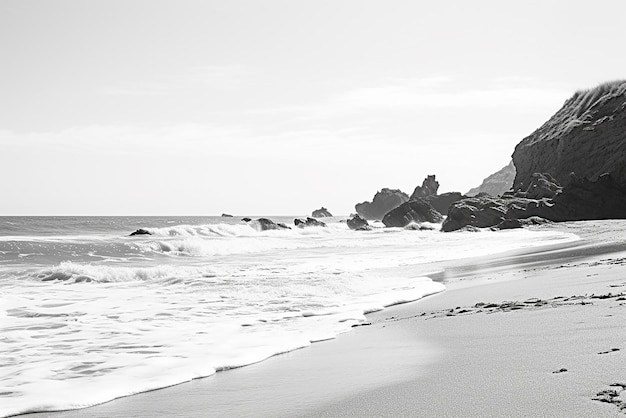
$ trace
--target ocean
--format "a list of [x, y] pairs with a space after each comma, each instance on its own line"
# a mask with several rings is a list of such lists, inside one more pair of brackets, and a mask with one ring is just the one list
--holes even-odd
[[[76, 409], [101, 403], [120, 397], [169, 386], [264, 360], [269, 357], [332, 338], [365, 321], [365, 314], [396, 304], [411, 301], [445, 290], [444, 284], [429, 279], [434, 263], [574, 240], [575, 235], [548, 230], [525, 230], [442, 233], [437, 229], [422, 231], [388, 228], [376, 223], [372, 231], [350, 231], [341, 217], [325, 218], [328, 227], [295, 228], [292, 217], [268, 217], [292, 226], [290, 230], [261, 231], [257, 222], [244, 223], [239, 217], [0, 217], [0, 417], [28, 412]], [[153, 235], [128, 236], [139, 227], [149, 230]]]

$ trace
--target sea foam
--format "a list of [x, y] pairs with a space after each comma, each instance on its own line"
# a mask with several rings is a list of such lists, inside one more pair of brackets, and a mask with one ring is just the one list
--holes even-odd
[[[79, 408], [135, 393], [164, 387], [248, 364], [333, 337], [366, 319], [364, 314], [445, 290], [443, 285], [428, 278], [431, 263], [577, 239], [572, 235], [553, 232], [511, 231], [443, 234], [437, 231], [410, 231], [394, 228], [354, 232], [340, 222], [323, 227], [260, 232], [245, 224], [228, 225], [218, 221], [213, 224], [168, 224], [147, 228], [155, 235], [131, 237], [100, 232], [92, 238], [52, 239], [23, 237], [6, 241], [0, 272], [0, 340], [4, 346], [0, 354], [0, 416], [29, 412]], [[18, 258], [11, 255], [30, 250], [44, 255]]]

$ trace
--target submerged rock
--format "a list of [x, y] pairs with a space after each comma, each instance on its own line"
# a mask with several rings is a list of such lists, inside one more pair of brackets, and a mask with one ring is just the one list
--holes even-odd
[[273, 230], [286, 229], [291, 229], [291, 228], [281, 223], [276, 223], [269, 219], [265, 218], [260, 218], [252, 222], [259, 227], [257, 228], [261, 231]]
[[405, 193], [397, 189], [393, 189], [383, 188], [382, 190], [376, 193], [372, 201], [373, 202], [363, 202], [355, 205], [355, 207], [357, 214], [368, 220], [380, 220], [391, 210], [401, 205], [409, 200], [409, 196]]
[[326, 224], [313, 218], [307, 217], [306, 220], [298, 219], [299, 218], [294, 219], [294, 225], [300, 228], [309, 227], [326, 227]]
[[353, 230], [358, 230], [362, 231], [367, 230], [371, 230], [371, 228], [368, 223], [367, 220], [357, 214], [353, 214], [352, 217], [347, 220], [347, 224], [350, 229]]
[[141, 228], [140, 228], [130, 234], [129, 236], [144, 235], [152, 235], [152, 233], [145, 229]]
[[443, 218], [441, 214], [435, 210], [427, 200], [419, 198], [415, 199], [405, 203], [387, 213], [382, 220], [383, 224], [388, 227], [404, 227], [412, 223], [430, 222], [435, 223], [441, 222]]
[[331, 217], [333, 216], [326, 208], [322, 206], [321, 208], [313, 211], [312, 213], [312, 217], [316, 218], [327, 217]]

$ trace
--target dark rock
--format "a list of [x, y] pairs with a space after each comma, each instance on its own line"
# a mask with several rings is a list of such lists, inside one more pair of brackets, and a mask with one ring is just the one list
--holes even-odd
[[245, 217], [241, 219], [241, 221], [246, 222], [250, 222], [252, 219], [248, 217]]
[[531, 177], [530, 183], [525, 191], [519, 191], [515, 193], [516, 196], [534, 199], [553, 198], [563, 190], [561, 186], [549, 173], [534, 173]]
[[466, 197], [458, 192], [451, 192], [438, 195], [432, 195], [425, 198], [433, 207], [437, 211], [442, 214], [446, 214], [452, 204]]
[[491, 197], [475, 197], [461, 200], [455, 203], [450, 207], [447, 217], [442, 226], [443, 232], [448, 232], [458, 230], [466, 226], [471, 226], [481, 228], [494, 226], [503, 221], [508, 210], [506, 203], [503, 199]]
[[385, 215], [387, 213], [393, 209], [408, 201], [409, 199], [408, 195], [397, 189], [393, 189], [383, 188], [381, 191], [377, 192], [372, 201], [373, 202], [365, 202], [355, 205], [355, 208], [358, 214], [364, 218], [370, 220], [381, 220]]
[[231, 218], [234, 216], [226, 213], [222, 213], [221, 217], [226, 217]]
[[326, 224], [313, 218], [307, 217], [306, 220], [298, 219], [299, 218], [294, 219], [294, 225], [300, 228], [309, 227], [326, 227]]
[[521, 220], [517, 219], [504, 219], [498, 224], [492, 229], [496, 229], [501, 230], [508, 229], [513, 229], [522, 228], [523, 224]]
[[593, 89], [578, 92], [565, 103], [562, 108], [543, 125], [517, 145], [513, 154], [513, 159], [517, 172], [514, 183], [514, 188], [524, 190], [531, 182], [533, 173], [548, 173], [559, 183], [567, 189], [571, 180], [570, 173], [575, 172], [577, 176], [594, 182], [608, 172], [617, 187], [626, 188], [626, 81], [622, 80], [603, 84]]
[[254, 221], [253, 220], [253, 224], [258, 227], [257, 229], [261, 231], [273, 230], [286, 229], [290, 229], [289, 227], [281, 223], [276, 223], [269, 219], [265, 218], [260, 218]]
[[480, 186], [473, 188], [466, 193], [470, 197], [478, 195], [480, 193], [486, 193], [491, 196], [500, 196], [509, 190], [510, 190], [513, 185], [516, 173], [515, 165], [514, 165], [512, 160], [509, 164], [497, 172], [485, 178]]
[[326, 217], [330, 217], [334, 216], [324, 207], [320, 207], [322, 208], [313, 211], [312, 213], [312, 217], [317, 218]]
[[129, 236], [142, 235], [152, 235], [152, 233], [145, 229], [140, 228], [130, 234]]
[[382, 221], [387, 227], [405, 227], [411, 223], [430, 222], [435, 223], [440, 222], [443, 218], [441, 214], [435, 210], [429, 202], [424, 199], [417, 198], [403, 204], [387, 213], [384, 217]]
[[425, 197], [437, 195], [437, 192], [439, 185], [435, 178], [435, 175], [428, 175], [423, 181], [422, 186], [417, 186], [414, 191], [409, 200], [413, 200], [419, 198], [425, 198]]
[[347, 220], [347, 224], [350, 229], [353, 230], [359, 230], [361, 231], [366, 230], [370, 230], [371, 228], [368, 223], [367, 220], [357, 214], [353, 214], [352, 217]]

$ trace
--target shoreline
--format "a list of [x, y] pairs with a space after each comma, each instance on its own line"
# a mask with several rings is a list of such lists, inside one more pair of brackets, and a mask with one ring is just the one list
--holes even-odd
[[[549, 299], [558, 296], [580, 296], [591, 291], [605, 293], [607, 285], [621, 285], [612, 265], [567, 264], [626, 255], [626, 245], [614, 237], [615, 229], [626, 230], [626, 223], [608, 220], [599, 238], [595, 234], [597, 228], [589, 222], [564, 225], [582, 232], [581, 240], [563, 245], [532, 248], [515, 253], [446, 262], [444, 271], [430, 277], [446, 283], [446, 291], [412, 302], [393, 306], [366, 316], [370, 322], [334, 339], [267, 359], [263, 362], [163, 389], [130, 396], [85, 409], [24, 415], [34, 417], [109, 416], [329, 416], [369, 415], [456, 416], [490, 416], [481, 405], [489, 405], [496, 415], [517, 415], [523, 410], [497, 407], [498, 399], [489, 400], [489, 393], [498, 394], [496, 382], [515, 388], [519, 395], [527, 392], [528, 378], [544, 379], [545, 375], [529, 373], [502, 381], [497, 375], [504, 366], [498, 362], [513, 345], [526, 347], [528, 352], [519, 361], [536, 357], [537, 353], [523, 340], [515, 340], [512, 330], [528, 327], [526, 336], [542, 336], [553, 349], [567, 341], [567, 332], [548, 339], [536, 325], [563, 323], [564, 317], [582, 315], [580, 306], [564, 306], [554, 310], [543, 309], [490, 313], [467, 313], [424, 320], [422, 314], [460, 307], [459, 311], [481, 302], [490, 303], [532, 298]], [[568, 403], [597, 416], [613, 416], [619, 409], [612, 404], [563, 394]], [[479, 370], [458, 360], [482, 353], [486, 348], [494, 352]], [[606, 349], [621, 348], [604, 356], [615, 360], [626, 351], [601, 331], [592, 341], [606, 340]], [[471, 395], [472, 402], [460, 400], [461, 410], [444, 401], [449, 397], [445, 389], [456, 389], [456, 396]], [[551, 416], [572, 416], [573, 409], [554, 408], [542, 404], [540, 410]], [[510, 401], [531, 408], [536, 394], [532, 391], [525, 396], [513, 396]], [[493, 380], [487, 387], [474, 381], [478, 375]], [[612, 308], [591, 304], [590, 308], [613, 314]], [[454, 348], [460, 342], [472, 344], [465, 351]], [[613, 364], [612, 370], [620, 370], [620, 364]], [[588, 388], [595, 393], [606, 388]], [[622, 381], [626, 380], [626, 372], [622, 372]], [[569, 382], [570, 387], [582, 388]], [[433, 402], [418, 401], [425, 398]]]

